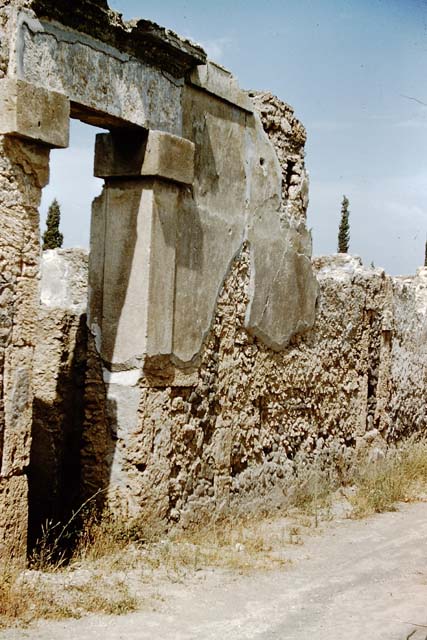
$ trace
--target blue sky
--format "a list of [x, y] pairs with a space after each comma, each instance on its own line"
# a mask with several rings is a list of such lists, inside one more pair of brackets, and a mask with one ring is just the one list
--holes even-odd
[[[268, 89], [292, 106], [308, 130], [306, 157], [311, 183], [308, 224], [312, 229], [315, 255], [334, 252], [343, 193], [350, 199], [351, 252], [361, 256], [366, 264], [373, 262], [394, 274], [412, 273], [423, 263], [427, 225], [427, 0], [262, 0], [208, 1], [184, 0], [110, 0], [110, 6], [124, 14], [125, 19], [140, 17], [151, 19], [202, 44], [211, 58], [229, 68], [238, 78], [242, 88]], [[70, 150], [52, 152], [51, 183], [45, 190], [42, 206], [43, 214], [55, 195], [62, 204], [63, 229], [66, 246], [87, 245], [88, 240], [91, 198], [101, 190], [101, 182], [91, 178], [94, 129], [73, 123]]]

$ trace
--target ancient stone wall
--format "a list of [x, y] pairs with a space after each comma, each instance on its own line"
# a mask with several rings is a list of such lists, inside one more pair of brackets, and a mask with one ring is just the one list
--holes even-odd
[[282, 176], [282, 209], [288, 216], [305, 221], [308, 202], [308, 175], [305, 168], [305, 152], [306, 132], [304, 126], [295, 116], [293, 108], [269, 92], [260, 92], [250, 91], [249, 95], [260, 116], [263, 127], [274, 146], [280, 164]]
[[[400, 283], [385, 276], [383, 272], [363, 268], [356, 260], [344, 257], [316, 261], [320, 291], [318, 311], [315, 327], [303, 336], [296, 336], [283, 352], [275, 353], [245, 330], [244, 317], [250, 280], [248, 254], [246, 248], [236, 261], [221, 293], [212, 330], [204, 348], [196, 384], [190, 387], [142, 388], [138, 425], [131, 431], [118, 429], [111, 473], [110, 494], [117, 507], [126, 503], [133, 514], [147, 507], [161, 516], [183, 521], [235, 501], [239, 503], [265, 495], [266, 505], [273, 495], [283, 499], [289, 480], [289, 471], [297, 453], [312, 456], [316, 450], [349, 451], [368, 442], [379, 446], [426, 428], [426, 351], [419, 348], [421, 335], [425, 334], [426, 316], [417, 310], [415, 299], [425, 272], [407, 285], [403, 300]], [[394, 319], [394, 329], [384, 327], [391, 315]], [[391, 355], [384, 350], [384, 342], [391, 341]], [[384, 375], [388, 367], [390, 380], [385, 384]], [[389, 303], [387, 299], [390, 286], [394, 295]], [[126, 482], [117, 482], [125, 470]]]
[[[2, 222], [0, 236], [1, 293], [0, 402], [0, 559], [25, 558], [28, 514], [28, 468], [34, 480], [36, 467], [42, 468], [40, 456], [47, 436], [40, 425], [46, 414], [34, 400], [33, 388], [34, 374], [33, 361], [39, 306], [38, 287], [40, 244], [38, 209], [42, 187], [47, 184], [49, 148], [62, 148], [68, 145], [70, 114], [91, 123], [118, 128], [152, 128], [180, 133], [182, 120], [181, 103], [184, 74], [207, 59], [202, 49], [151, 23], [125, 24], [103, 1], [79, 0], [73, 3], [36, 0], [0, 0], [0, 187]], [[54, 352], [51, 372], [53, 377], [41, 391], [41, 401], [55, 383], [56, 361]], [[56, 432], [47, 444], [46, 461], [55, 464], [51, 444], [58, 441]], [[63, 329], [73, 343], [73, 321], [63, 317]], [[56, 431], [63, 429], [59, 415]], [[66, 369], [66, 363], [62, 363], [60, 378]], [[63, 402], [59, 391], [56, 404]], [[53, 336], [59, 327], [51, 326]], [[36, 408], [34, 424], [32, 418], [33, 408]], [[29, 465], [34, 454], [35, 465]], [[30, 496], [33, 505], [38, 501]], [[69, 358], [61, 350], [61, 357]]]
[[77, 249], [46, 250], [41, 259], [40, 306], [38, 314], [37, 334], [33, 365], [34, 394], [30, 458], [28, 471], [29, 493], [29, 542], [31, 547], [47, 522], [67, 521], [73, 508], [79, 507], [80, 493], [80, 455], [84, 414], [84, 393], [87, 352], [87, 333], [86, 316], [87, 300], [88, 256], [86, 251]]
[[0, 555], [19, 556], [26, 547], [27, 523], [27, 501], [28, 485], [26, 473], [30, 456], [32, 413], [32, 362], [36, 330], [38, 299], [39, 239], [38, 215], [41, 189], [46, 183], [48, 174], [48, 148], [41, 148], [31, 142], [0, 136], [0, 184], [1, 206], [0, 263], [0, 444]]
[[309, 462], [317, 454], [350, 459], [358, 448], [369, 446], [380, 448], [426, 430], [427, 365], [427, 269], [420, 269], [414, 278], [391, 278], [380, 269], [364, 268], [359, 259], [344, 255], [317, 258], [313, 261], [319, 285], [318, 307], [315, 326], [302, 336], [294, 337], [287, 349], [275, 353], [244, 328], [250, 281], [249, 248], [245, 245], [235, 260], [219, 296], [214, 322], [202, 351], [200, 363], [191, 380], [155, 382], [131, 380], [126, 372], [102, 383], [102, 366], [93, 344], [89, 352], [91, 375], [86, 393], [91, 425], [86, 424], [82, 459], [89, 491], [106, 486], [108, 506], [132, 516], [156, 517], [165, 524], [178, 521], [184, 524], [232, 504], [237, 506], [260, 505], [267, 508], [283, 502], [290, 483], [295, 459], [304, 455]]
[[[82, 454], [85, 494], [89, 496], [106, 487], [108, 505], [135, 513], [142, 509], [166, 521], [176, 509], [167, 489], [180, 473], [167, 447], [153, 448], [156, 430], [173, 432], [171, 443], [179, 442], [182, 415], [166, 401], [169, 393], [179, 405], [179, 394], [201, 400], [197, 387], [206, 374], [202, 368], [214, 366], [206, 355], [220, 293], [236, 262], [244, 259], [247, 279], [239, 306], [242, 332], [275, 352], [286, 348], [290, 340], [313, 327], [318, 287], [310, 264], [311, 239], [305, 225], [308, 186], [304, 163], [304, 130], [289, 107], [267, 93], [253, 99], [260, 105], [274, 103], [274, 114], [279, 124], [274, 128], [269, 117], [264, 117], [264, 125], [248, 96], [240, 90], [231, 74], [211, 62], [193, 72], [183, 91], [183, 133], [186, 144], [167, 135], [149, 132], [144, 155], [131, 155], [114, 136], [100, 136], [97, 141], [95, 172], [106, 181], [104, 192], [93, 204], [90, 269], [89, 325], [93, 336], [90, 340], [84, 445]], [[207, 432], [214, 432], [217, 413], [203, 401]], [[230, 474], [228, 469], [218, 471], [218, 488], [226, 485]], [[220, 504], [223, 498], [219, 488], [213, 503]], [[193, 484], [198, 482], [197, 474], [187, 469]], [[134, 490], [142, 497], [140, 504], [132, 498]], [[117, 282], [128, 283], [118, 291]], [[163, 148], [167, 163], [161, 160]], [[193, 157], [194, 170], [188, 169]], [[274, 133], [269, 141], [269, 126]], [[98, 241], [104, 236], [104, 248]]]
[[[97, 493], [108, 506], [135, 516], [155, 517], [164, 524], [196, 518], [203, 512], [286, 488], [287, 470], [298, 453], [310, 456], [317, 450], [351, 450], [367, 440], [382, 443], [426, 427], [420, 404], [425, 401], [425, 271], [412, 280], [389, 279], [381, 270], [366, 270], [356, 260], [343, 256], [315, 261], [316, 279], [311, 262], [311, 238], [305, 223], [309, 186], [304, 165], [305, 131], [290, 107], [268, 93], [243, 92], [230, 72], [208, 60], [201, 47], [145, 20], [126, 23], [101, 0], [74, 0], [72, 10], [66, 0], [0, 0], [0, 189], [3, 219], [0, 236], [1, 281], [0, 374], [0, 554], [22, 557], [26, 541], [28, 478], [32, 536], [43, 518], [62, 518], [77, 496], [81, 472], [80, 499]], [[94, 172], [105, 181], [103, 192], [93, 203], [89, 268], [87, 333], [83, 314], [83, 258], [68, 252], [45, 254], [40, 307], [38, 297], [39, 249], [38, 208], [41, 189], [48, 180], [49, 148], [67, 147], [70, 115], [111, 131], [97, 137]]]

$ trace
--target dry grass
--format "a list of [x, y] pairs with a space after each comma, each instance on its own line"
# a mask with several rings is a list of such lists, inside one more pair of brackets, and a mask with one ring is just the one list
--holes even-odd
[[157, 571], [165, 573], [170, 577], [177, 578], [188, 572], [213, 567], [242, 571], [258, 570], [282, 566], [288, 561], [283, 556], [284, 539], [282, 534], [277, 532], [270, 519], [229, 516], [210, 520], [185, 530], [175, 530], [166, 535], [162, 535], [146, 523], [134, 523], [130, 528], [124, 529], [121, 521], [113, 515], [104, 515], [101, 520], [94, 520], [85, 526], [73, 557], [73, 562], [81, 564], [91, 563], [108, 570], [124, 571], [130, 564], [146, 571]]
[[12, 568], [3, 568], [0, 572], [0, 628], [16, 624], [26, 625], [38, 619], [52, 619], [77, 618], [89, 613], [100, 613], [117, 615], [136, 610], [141, 603], [131, 592], [125, 580], [111, 575], [104, 575], [95, 571], [80, 571], [64, 570], [47, 574], [35, 571], [18, 572]]
[[369, 450], [356, 456], [351, 464], [336, 457], [332, 465], [317, 458], [311, 465], [297, 464], [296, 485], [292, 487], [290, 505], [305, 513], [314, 515], [316, 524], [319, 519], [327, 519], [331, 516], [335, 493], [340, 486], [347, 487], [346, 494], [351, 510], [350, 517], [359, 518], [386, 511], [395, 510], [397, 502], [417, 500], [427, 489], [427, 440], [413, 438], [398, 446], [390, 446], [386, 452], [381, 452], [374, 458]]
[[289, 507], [297, 510], [307, 515], [313, 516], [315, 527], [321, 519], [330, 519], [330, 516], [334, 493], [339, 486], [339, 481], [335, 467], [324, 463], [320, 458], [317, 458], [310, 464], [304, 461], [296, 461], [296, 476], [289, 490], [288, 501]]
[[394, 510], [397, 502], [416, 500], [427, 488], [427, 440], [420, 441], [410, 440], [400, 447], [390, 448], [382, 457], [375, 461], [366, 460], [356, 467], [354, 473], [354, 493], [349, 498], [352, 508], [352, 516], [358, 518], [365, 517], [371, 514]]
[[211, 567], [240, 572], [278, 568], [288, 564], [289, 546], [302, 544], [309, 528], [313, 529], [321, 521], [332, 517], [337, 486], [347, 484], [347, 511], [351, 517], [363, 517], [373, 513], [394, 509], [397, 501], [416, 499], [427, 486], [427, 441], [410, 441], [398, 448], [390, 448], [384, 456], [374, 461], [366, 454], [351, 466], [344, 463], [317, 458], [311, 465], [303, 461], [296, 464], [296, 478], [289, 488], [282, 512], [273, 517], [229, 513], [225, 516], [207, 521], [184, 531], [175, 530], [164, 536], [151, 522], [140, 522], [105, 514], [100, 518], [87, 506], [73, 554], [66, 565], [61, 543], [68, 534], [68, 528], [77, 522], [74, 516], [64, 527], [56, 526], [47, 528], [32, 561], [32, 571], [19, 572], [10, 567], [0, 568], [0, 627], [17, 623], [25, 624], [38, 618], [56, 618], [77, 617], [90, 613], [122, 614], [138, 609], [146, 597], [147, 586], [158, 579], [181, 580], [189, 573]]
[[277, 529], [266, 518], [257, 520], [225, 518], [186, 531], [176, 532], [162, 537], [151, 523], [133, 523], [124, 526], [124, 520], [108, 513], [99, 519], [94, 511], [88, 511], [84, 519], [80, 535], [70, 561], [66, 565], [64, 554], [56, 544], [57, 538], [47, 527], [31, 561], [31, 569], [22, 573], [5, 567], [0, 572], [0, 627], [15, 624], [27, 624], [37, 619], [57, 619], [80, 616], [90, 613], [124, 614], [140, 608], [145, 598], [145, 585], [157, 579], [182, 580], [187, 574], [208, 567], [215, 567], [237, 571], [263, 570], [281, 566], [287, 563], [283, 548], [291, 542], [290, 537]]
[[289, 562], [286, 557], [284, 549], [288, 541], [280, 527], [276, 527], [271, 519], [267, 518], [232, 517], [228, 516], [184, 531], [173, 534], [157, 545], [159, 563], [168, 566], [175, 571], [180, 571], [184, 568], [197, 570], [209, 567], [213, 567], [243, 572], [258, 570], [268, 570], [283, 566]]

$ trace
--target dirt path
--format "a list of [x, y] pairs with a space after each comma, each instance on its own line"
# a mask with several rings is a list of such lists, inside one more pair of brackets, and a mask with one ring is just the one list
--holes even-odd
[[50, 623], [44, 622], [29, 630], [10, 630], [0, 633], [0, 640], [223, 640], [406, 640], [424, 640], [427, 636], [427, 502], [401, 506], [398, 512], [383, 514], [361, 521], [342, 520], [327, 524], [322, 531], [308, 538], [303, 546], [293, 546], [288, 549], [294, 563], [279, 572], [235, 577], [218, 571], [198, 572], [181, 584], [160, 585], [157, 590], [162, 599], [157, 610], [150, 609], [120, 617], [92, 616], [81, 620]]

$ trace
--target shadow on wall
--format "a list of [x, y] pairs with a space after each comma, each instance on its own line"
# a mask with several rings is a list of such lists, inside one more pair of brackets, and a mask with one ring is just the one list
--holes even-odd
[[28, 470], [29, 492], [29, 512], [28, 549], [32, 549], [44, 530], [53, 524], [67, 521], [78, 504], [80, 497], [80, 450], [82, 437], [84, 410], [84, 394], [86, 367], [87, 341], [86, 314], [76, 318], [65, 313], [62, 325], [62, 339], [63, 351], [59, 354], [58, 371], [54, 393], [49, 395], [54, 399], [48, 403], [37, 390], [33, 405], [32, 439], [30, 465]]

